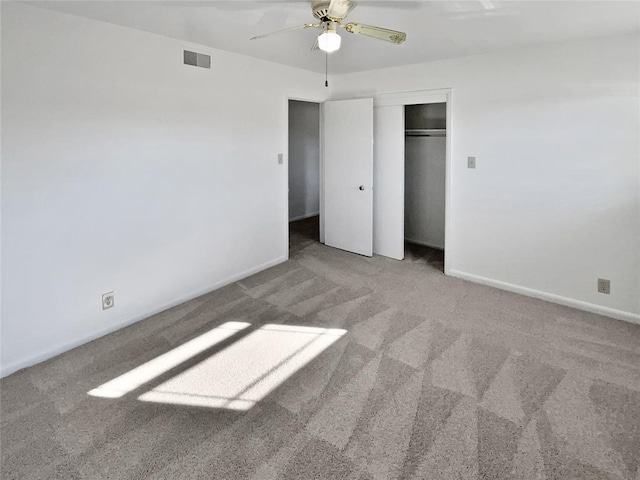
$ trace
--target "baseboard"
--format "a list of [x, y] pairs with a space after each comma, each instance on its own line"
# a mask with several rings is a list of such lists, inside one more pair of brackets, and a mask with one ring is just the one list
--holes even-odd
[[309, 218], [316, 216], [319, 216], [319, 211], [315, 211], [317, 212], [314, 212], [302, 215], [297, 217], [291, 218], [289, 219], [289, 223]]
[[640, 324], [640, 314], [636, 314], [590, 303], [521, 286], [488, 278], [481, 276], [460, 271], [451, 268], [447, 273], [448, 275], [481, 284], [512, 292], [562, 305], [624, 321], [636, 324]]
[[56, 347], [19, 361], [6, 365], [0, 366], [0, 379], [17, 371], [47, 360], [94, 340], [114, 332], [178, 305], [218, 289], [286, 261], [288, 256], [285, 255], [227, 278], [214, 284], [181, 297], [167, 303], [159, 307], [125, 321]]
[[406, 238], [405, 237], [405, 242], [422, 246], [436, 249], [440, 250], [444, 250], [444, 246], [441, 246], [417, 240]]

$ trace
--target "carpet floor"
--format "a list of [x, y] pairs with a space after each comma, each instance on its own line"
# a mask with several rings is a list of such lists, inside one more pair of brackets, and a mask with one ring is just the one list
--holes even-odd
[[292, 224], [290, 261], [183, 304], [1, 380], [1, 475], [3, 479], [344, 479], [640, 479], [640, 326], [635, 325], [444, 276], [441, 252], [411, 245], [403, 262], [380, 257], [366, 258], [323, 246], [317, 242], [317, 218]]

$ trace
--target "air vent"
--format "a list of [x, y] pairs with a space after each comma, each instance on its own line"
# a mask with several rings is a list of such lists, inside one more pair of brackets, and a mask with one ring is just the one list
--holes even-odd
[[211, 56], [205, 54], [184, 50], [183, 55], [184, 64], [204, 68], [211, 69]]

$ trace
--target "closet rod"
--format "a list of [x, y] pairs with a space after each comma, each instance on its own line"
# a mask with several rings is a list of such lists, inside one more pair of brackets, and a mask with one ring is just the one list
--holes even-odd
[[446, 136], [446, 129], [405, 129], [405, 136]]

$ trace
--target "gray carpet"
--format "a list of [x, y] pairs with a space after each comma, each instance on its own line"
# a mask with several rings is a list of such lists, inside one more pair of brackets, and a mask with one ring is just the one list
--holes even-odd
[[[313, 240], [317, 233], [316, 218], [293, 225], [290, 261], [169, 310], [41, 364], [1, 380], [2, 479], [179, 479], [186, 478], [247, 479], [640, 479], [640, 327], [444, 276], [440, 252], [411, 246], [403, 263], [381, 257], [369, 259], [326, 247]], [[127, 386], [112, 399], [87, 394], [142, 365], [156, 365], [162, 359], [194, 348], [200, 348], [152, 378]], [[297, 367], [293, 361], [328, 335], [334, 335]], [[245, 410], [228, 408], [244, 394], [242, 406]], [[170, 396], [143, 401], [155, 392]]]

